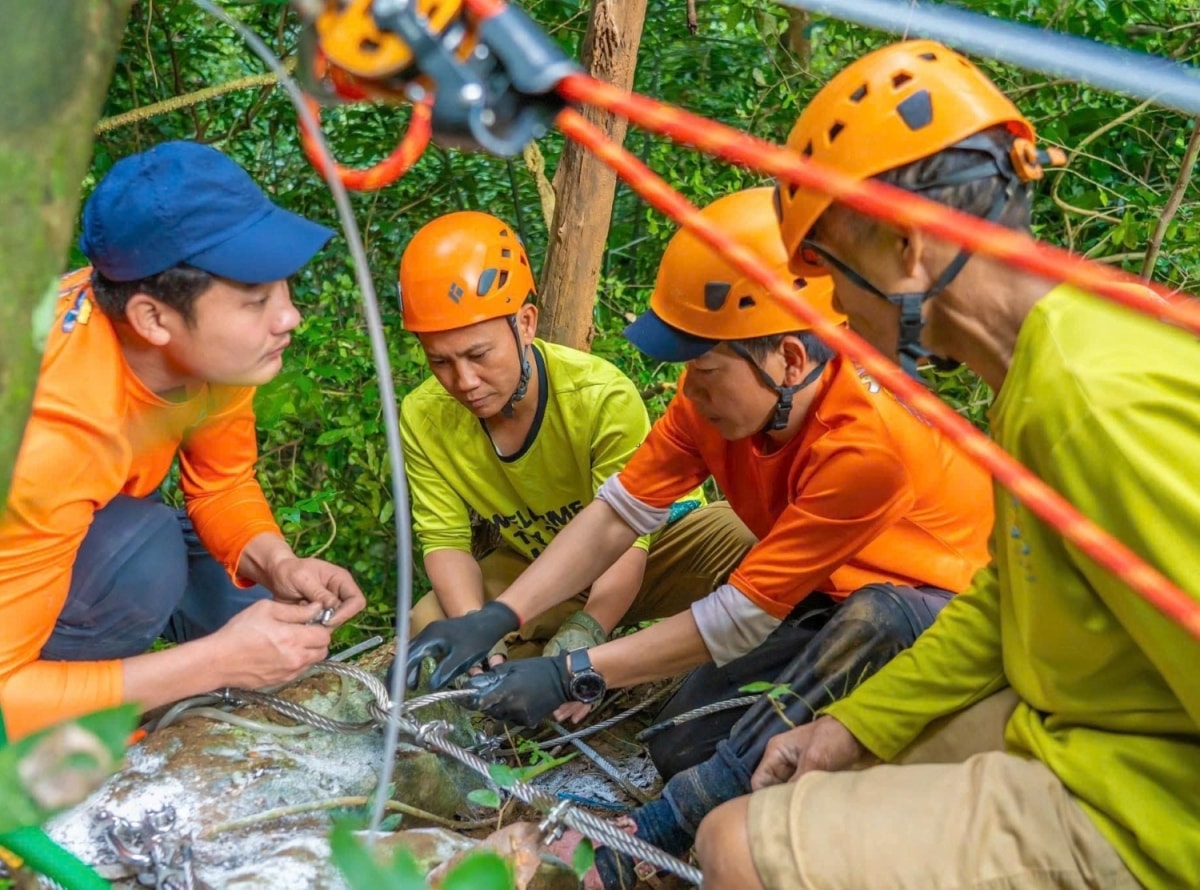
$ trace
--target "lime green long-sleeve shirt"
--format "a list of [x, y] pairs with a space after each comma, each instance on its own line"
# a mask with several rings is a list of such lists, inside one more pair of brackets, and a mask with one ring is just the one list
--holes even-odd
[[[1005, 731], [1009, 751], [1041, 760], [1059, 777], [1137, 877], [1150, 890], [1200, 888], [1200, 643], [1065, 541], [1005, 491], [998, 487], [992, 565], [978, 574], [970, 590], [953, 599], [917, 644], [844, 700], [827, 709], [876, 755], [888, 761], [910, 744], [932, 719], [960, 710], [1009, 684], [1021, 700]], [[1200, 602], [1200, 343], [1194, 336], [1062, 285], [1038, 302], [1021, 328], [1010, 370], [992, 411], [995, 440], [1091, 518]]]

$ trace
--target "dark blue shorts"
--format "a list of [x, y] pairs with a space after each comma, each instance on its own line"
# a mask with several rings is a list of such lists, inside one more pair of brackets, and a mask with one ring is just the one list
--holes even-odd
[[144, 653], [159, 636], [174, 642], [184, 642], [212, 633], [254, 601], [272, 596], [261, 585], [242, 590], [233, 584], [224, 567], [215, 560], [200, 541], [185, 511], [166, 506], [156, 497], [140, 499], [120, 495], [95, 514], [94, 520], [76, 555], [68, 598], [41, 655], [42, 659], [71, 661], [120, 659]]

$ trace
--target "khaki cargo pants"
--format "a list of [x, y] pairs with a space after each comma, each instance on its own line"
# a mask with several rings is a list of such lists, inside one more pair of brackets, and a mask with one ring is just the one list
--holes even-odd
[[[621, 623], [627, 625], [678, 614], [722, 584], [757, 540], [727, 503], [719, 501], [692, 511], [670, 525], [658, 536], [650, 550], [641, 587]], [[509, 640], [509, 656], [515, 658], [537, 656], [567, 617], [583, 608], [587, 600], [586, 594], [579, 594], [528, 621]], [[526, 558], [502, 545], [479, 561], [487, 600], [497, 599], [530, 564]], [[411, 614], [411, 634], [415, 634], [434, 621], [445, 617], [434, 595], [426, 595], [414, 607]]]
[[1007, 689], [934, 726], [893, 765], [874, 766], [860, 771], [809, 773], [796, 782], [770, 788], [752, 795], [749, 807], [750, 844], [755, 866], [767, 890], [1044, 890], [1136, 890], [1141, 886], [1055, 775], [1041, 762], [1003, 753], [1003, 730], [1016, 704], [1016, 694]]

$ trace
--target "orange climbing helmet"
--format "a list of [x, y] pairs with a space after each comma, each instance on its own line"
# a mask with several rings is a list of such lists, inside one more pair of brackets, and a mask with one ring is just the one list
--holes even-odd
[[[767, 289], [740, 272], [688, 230], [682, 230], [673, 236], [662, 257], [648, 311], [626, 328], [625, 335], [639, 350], [661, 361], [687, 361], [709, 351], [721, 341], [739, 340], [803, 330], [809, 327], [770, 296]], [[847, 319], [833, 308], [833, 286], [829, 277], [795, 278], [788, 270], [788, 258], [779, 235], [771, 188], [761, 187], [736, 192], [712, 202], [700, 214], [756, 253], [766, 266], [794, 282], [796, 293], [833, 323], [843, 324]]]
[[[1016, 138], [1009, 157], [1013, 173], [1024, 182], [1042, 177], [1042, 162], [1062, 163], [1061, 151], [1047, 155], [1036, 152], [1034, 126], [983, 72], [961, 54], [935, 41], [917, 40], [888, 45], [853, 62], [826, 84], [802, 112], [786, 142], [791, 150], [861, 180], [936, 154], [994, 126], [1005, 126]], [[780, 181], [778, 188], [778, 210], [784, 245], [791, 260], [791, 271], [800, 274], [822, 274], [819, 258], [801, 245], [818, 219], [833, 201], [829, 196]]]
[[[414, 61], [413, 49], [399, 35], [380, 29], [373, 15], [374, 0], [307, 0], [296, 4], [303, 16], [309, 19], [319, 41], [323, 55], [334, 65], [359, 78], [382, 79], [407, 71]], [[461, 22], [463, 9], [462, 0], [414, 0], [415, 12], [433, 34], [443, 35]]]
[[462, 211], [441, 216], [424, 225], [413, 237], [405, 249], [398, 268], [402, 323], [405, 329], [415, 332], [445, 331], [515, 314], [537, 289], [524, 247], [512, 227], [492, 215], [475, 211]]

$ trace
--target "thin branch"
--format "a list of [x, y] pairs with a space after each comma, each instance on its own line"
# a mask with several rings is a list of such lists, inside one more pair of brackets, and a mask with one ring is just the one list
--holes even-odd
[[[370, 803], [370, 798], [363, 796], [347, 796], [268, 810], [251, 816], [213, 826], [200, 833], [200, 839], [207, 840], [218, 834], [253, 827], [292, 816], [335, 809], [362, 807]], [[470, 830], [492, 826], [495, 822], [495, 816], [485, 820], [455, 821], [397, 801], [387, 801], [386, 809], [456, 830]]]
[[337, 534], [337, 524], [333, 513], [326, 502], [322, 502], [321, 505], [325, 512], [331, 524], [331, 530], [328, 539], [315, 551], [308, 556], [314, 558], [325, 552], [335, 541]]
[[1141, 274], [1142, 278], [1148, 278], [1154, 269], [1165, 234], [1181, 203], [1191, 177], [1191, 173], [1200, 150], [1200, 118], [1193, 121], [1193, 130], [1186, 149], [1177, 180], [1158, 220], [1142, 265]]
[[[94, 134], [99, 135], [117, 128], [161, 114], [189, 107], [227, 93], [254, 87], [269, 87], [275, 84], [277, 80], [275, 73], [267, 73], [247, 76], [138, 108], [100, 120], [94, 130]], [[297, 64], [294, 57], [283, 62], [289, 71]]]

